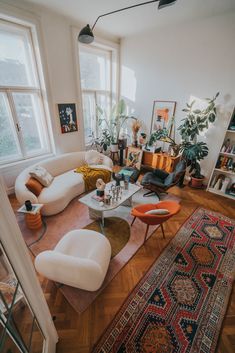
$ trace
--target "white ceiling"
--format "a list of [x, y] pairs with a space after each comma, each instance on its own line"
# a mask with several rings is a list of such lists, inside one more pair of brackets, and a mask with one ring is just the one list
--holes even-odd
[[[96, 26], [96, 31], [107, 31], [108, 34], [120, 37], [130, 36], [155, 27], [166, 26], [192, 20], [199, 18], [211, 16], [235, 10], [235, 0], [178, 0], [175, 4], [160, 10], [156, 9], [158, 4], [153, 3], [107, 16], [100, 19]], [[98, 16], [108, 12], [139, 3], [144, 2], [144, 0], [55, 0], [28, 0], [28, 2], [38, 4], [64, 15], [70, 17], [81, 25], [88, 23], [92, 26]]]

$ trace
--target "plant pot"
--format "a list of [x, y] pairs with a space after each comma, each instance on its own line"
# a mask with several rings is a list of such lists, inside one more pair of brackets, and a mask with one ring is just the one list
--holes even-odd
[[116, 142], [115, 144], [111, 144], [110, 147], [111, 152], [118, 152], [118, 145]]
[[203, 182], [205, 178], [204, 177], [200, 178], [196, 178], [192, 176], [191, 175], [191, 179], [190, 186], [193, 188], [199, 188], [197, 189], [203, 188]]

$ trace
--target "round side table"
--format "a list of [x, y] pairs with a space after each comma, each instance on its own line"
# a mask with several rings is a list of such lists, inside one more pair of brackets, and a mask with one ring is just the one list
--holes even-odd
[[41, 214], [40, 211], [39, 212], [35, 214], [25, 213], [25, 221], [28, 228], [31, 229], [35, 230], [41, 228], [42, 224]]
[[18, 212], [21, 212], [25, 214], [25, 221], [28, 228], [34, 230], [40, 229], [42, 226], [41, 209], [43, 206], [43, 204], [32, 204], [32, 209], [31, 211], [27, 211], [25, 205], [22, 205], [18, 210]]

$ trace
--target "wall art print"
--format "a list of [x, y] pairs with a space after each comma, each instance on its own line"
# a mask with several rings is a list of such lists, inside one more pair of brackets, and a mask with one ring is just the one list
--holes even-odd
[[167, 127], [168, 122], [170, 121], [175, 114], [176, 106], [176, 102], [174, 101], [165, 101], [155, 100], [153, 104], [152, 120], [150, 134], [154, 131]]
[[65, 133], [73, 132], [78, 130], [77, 120], [76, 111], [76, 104], [74, 103], [60, 103], [62, 104], [58, 104], [59, 117], [60, 121], [61, 131], [62, 134]]

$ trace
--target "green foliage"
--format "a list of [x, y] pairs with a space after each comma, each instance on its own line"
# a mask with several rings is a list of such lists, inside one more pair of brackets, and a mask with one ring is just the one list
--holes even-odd
[[218, 92], [212, 99], [207, 98], [208, 103], [207, 107], [201, 110], [199, 109], [194, 109], [195, 100], [190, 103], [192, 104], [187, 104], [187, 107], [182, 111], [186, 112], [186, 118], [182, 119], [183, 123], [178, 128], [183, 141], [196, 141], [197, 136], [202, 132], [209, 128], [209, 123], [213, 123], [216, 118], [216, 109], [215, 102], [219, 94]]
[[208, 154], [208, 148], [206, 142], [197, 142], [197, 138], [201, 133], [205, 131], [209, 128], [209, 124], [214, 122], [216, 118], [216, 109], [215, 102], [220, 93], [217, 93], [212, 99], [208, 98], [205, 100], [209, 102], [208, 103], [207, 107], [201, 110], [199, 109], [194, 109], [195, 100], [191, 104], [187, 104], [187, 107], [182, 111], [186, 112], [186, 118], [182, 119], [183, 123], [178, 128], [183, 141], [181, 145], [180, 150], [187, 163], [190, 168], [189, 172], [194, 174], [192, 175], [197, 178], [202, 178], [201, 172], [200, 161], [204, 159]]
[[152, 134], [150, 136], [148, 144], [149, 146], [153, 146], [154, 143], [164, 137], [167, 137], [168, 136], [168, 132], [167, 128], [162, 128], [164, 129], [160, 129], [152, 132]]
[[110, 146], [108, 145], [118, 143], [118, 140], [121, 129], [124, 125], [127, 120], [130, 119], [137, 120], [136, 118], [128, 116], [126, 114], [127, 109], [126, 108], [126, 104], [124, 100], [123, 99], [113, 106], [109, 115], [108, 116], [107, 112], [97, 105], [96, 110], [96, 115], [98, 122], [99, 130], [99, 134], [100, 134], [99, 138], [100, 142], [106, 140], [105, 145]]

